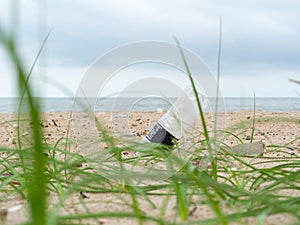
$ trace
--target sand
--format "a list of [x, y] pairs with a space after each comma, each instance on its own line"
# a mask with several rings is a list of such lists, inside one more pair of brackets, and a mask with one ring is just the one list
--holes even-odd
[[[253, 142], [261, 142], [267, 147], [263, 155], [271, 157], [300, 156], [300, 112], [293, 111], [289, 112], [269, 112], [257, 111], [255, 115], [255, 129]], [[96, 113], [97, 117], [112, 134], [121, 140], [122, 139], [139, 141], [149, 130], [158, 119], [162, 116], [164, 112], [133, 112], [129, 114], [125, 113]], [[72, 143], [70, 150], [76, 152], [79, 144], [76, 140], [77, 137], [90, 131], [91, 124], [89, 119], [83, 120], [87, 122], [80, 127], [76, 127], [76, 119], [70, 117], [70, 113], [60, 112], [43, 114], [41, 125], [45, 141], [50, 145], [58, 144], [57, 146], [63, 148], [66, 143], [65, 138], [68, 134]], [[99, 193], [86, 193], [84, 198], [79, 193], [73, 195], [68, 198], [69, 208], [61, 213], [82, 213], [86, 210], [81, 204], [75, 204], [81, 201], [85, 201], [90, 211], [95, 212], [104, 212], [129, 211], [124, 202], [131, 201], [130, 196], [123, 194]], [[17, 133], [17, 129], [20, 128], [22, 143], [30, 145], [31, 140], [30, 123], [24, 121], [19, 128], [15, 115], [9, 114], [0, 114], [0, 146], [3, 148], [17, 148], [18, 142]], [[252, 134], [253, 112], [247, 111], [241, 112], [230, 112], [218, 118], [220, 125], [219, 129], [225, 129], [237, 135], [245, 143], [250, 143], [251, 135]], [[8, 196], [1, 192], [2, 199], [0, 202], [0, 221], [4, 224], [15, 224], [26, 221], [27, 214], [25, 209], [27, 204], [16, 194]], [[159, 210], [164, 203], [164, 198], [157, 196], [151, 196], [151, 200], [159, 207], [155, 209], [144, 199], [140, 199], [140, 206], [145, 213], [151, 215], [159, 215]], [[213, 217], [211, 210], [205, 206], [201, 205], [195, 205], [190, 210], [191, 215], [189, 219], [191, 221]], [[82, 221], [82, 224], [137, 224], [136, 220], [124, 219], [107, 219], [102, 219]], [[286, 224], [295, 222], [290, 215], [281, 214], [267, 217], [265, 224]], [[165, 219], [172, 221], [176, 214], [176, 199], [171, 197], [164, 216]], [[210, 113], [206, 113], [208, 131], [214, 129], [214, 123], [215, 117]], [[231, 136], [225, 138], [225, 142], [230, 146], [234, 146], [240, 143], [236, 139]], [[281, 152], [272, 152], [271, 146], [283, 146], [289, 144], [289, 148], [283, 147]], [[251, 224], [255, 222], [255, 218], [244, 220], [245, 224]], [[300, 193], [292, 192], [286, 194], [298, 196]], [[52, 198], [55, 200], [55, 195], [51, 193]], [[26, 120], [26, 116], [20, 117]], [[188, 132], [195, 132], [194, 129]], [[196, 125], [201, 127], [201, 124]], [[2, 156], [6, 153], [1, 153]]]

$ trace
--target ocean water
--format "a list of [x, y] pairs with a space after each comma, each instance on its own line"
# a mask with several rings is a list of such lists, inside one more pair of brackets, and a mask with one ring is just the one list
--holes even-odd
[[[126, 110], [135, 111], [155, 111], [159, 108], [167, 110], [176, 99], [174, 98], [163, 99], [157, 98], [146, 98], [141, 100], [132, 98], [101, 98], [92, 101], [96, 103], [94, 104], [93, 111], [99, 112], [102, 111], [122, 111]], [[300, 97], [298, 98], [255, 98], [255, 106], [256, 110], [270, 111], [274, 112], [287, 111], [300, 111]], [[36, 98], [35, 101], [39, 101], [41, 106], [41, 111], [46, 112], [70, 112], [73, 108], [74, 100], [71, 98]], [[254, 98], [224, 98], [224, 107], [219, 108], [222, 112], [224, 110], [228, 112], [232, 111], [253, 110], [254, 106]], [[20, 100], [16, 98], [0, 98], [0, 113], [9, 113], [18, 112], [17, 108]], [[205, 111], [214, 111], [214, 101], [210, 99], [209, 102], [210, 107], [206, 107]], [[26, 106], [22, 105], [22, 111], [26, 110]]]

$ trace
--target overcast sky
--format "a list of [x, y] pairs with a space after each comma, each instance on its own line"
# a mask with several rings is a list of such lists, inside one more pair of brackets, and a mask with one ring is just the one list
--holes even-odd
[[[185, 1], [173, 0], [112, 0], [108, 1], [100, 0], [74, 0], [70, 1], [48, 0], [22, 0], [18, 8], [11, 9], [11, 0], [0, 0], [0, 24], [8, 32], [16, 30], [19, 43], [18, 48], [28, 69], [32, 63], [43, 39], [52, 27], [52, 31], [33, 77], [33, 81], [40, 96], [71, 96], [75, 93], [80, 81], [90, 66], [100, 57], [111, 50], [121, 45], [135, 41], [152, 40], [164, 41], [174, 43], [174, 35], [180, 41], [182, 46], [196, 53], [208, 66], [212, 72], [216, 75], [219, 34], [219, 18], [222, 17], [223, 30], [221, 68], [221, 90], [224, 97], [251, 97], [255, 91], [256, 97], [297, 97], [300, 87], [288, 81], [289, 77], [300, 80], [300, 2], [296, 0], [247, 0], [241, 1], [226, 0], [189, 0]], [[1, 75], [0, 96], [5, 97], [16, 95], [13, 74], [8, 60], [2, 48], [0, 52], [0, 69]], [[150, 74], [155, 72], [141, 66], [129, 68], [123, 72], [122, 77], [127, 79], [115, 79], [115, 83], [107, 86], [107, 93], [117, 91], [119, 87], [128, 85], [132, 79], [138, 79], [131, 74]], [[166, 68], [164, 72], [157, 72], [162, 76], [172, 76], [173, 70]], [[18, 15], [19, 25], [12, 22], [12, 12]]]

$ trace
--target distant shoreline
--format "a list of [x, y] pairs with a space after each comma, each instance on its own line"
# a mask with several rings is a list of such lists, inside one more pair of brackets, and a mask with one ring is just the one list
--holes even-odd
[[[100, 98], [90, 101], [93, 107], [91, 111], [98, 112], [125, 111], [150, 112], [158, 109], [167, 110], [172, 103], [176, 101], [176, 98], [146, 98], [113, 98]], [[300, 111], [300, 98], [295, 97], [289, 98], [283, 97], [285, 98], [255, 98], [255, 109], [270, 112]], [[41, 112], [69, 112], [73, 110], [74, 100], [73, 98], [35, 98], [41, 103]], [[225, 104], [217, 109], [220, 111], [231, 112], [248, 111], [254, 109], [254, 98], [243, 98], [229, 97], [227, 98], [223, 98], [224, 101], [220, 100], [219, 101]], [[0, 98], [0, 113], [16, 113], [19, 102], [18, 98]], [[213, 99], [209, 99], [209, 107], [204, 110], [207, 112], [214, 112], [215, 100]]]

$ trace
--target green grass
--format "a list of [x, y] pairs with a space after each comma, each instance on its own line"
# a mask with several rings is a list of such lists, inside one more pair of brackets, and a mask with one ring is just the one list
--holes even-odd
[[[197, 102], [199, 109], [203, 132], [198, 132], [200, 146], [196, 149], [192, 159], [187, 163], [185, 159], [170, 153], [181, 146], [176, 144], [175, 149], [167, 149], [162, 146], [145, 145], [139, 144], [139, 149], [144, 149], [138, 157], [122, 158], [122, 152], [131, 150], [136, 151], [136, 143], [119, 147], [113, 136], [105, 130], [101, 123], [97, 123], [99, 131], [102, 135], [99, 141], [108, 143], [107, 160], [116, 159], [118, 164], [111, 164], [96, 157], [90, 158], [88, 165], [82, 153], [72, 151], [77, 143], [72, 138], [70, 122], [66, 135], [53, 144], [48, 143], [44, 136], [41, 124], [42, 118], [39, 109], [39, 104], [34, 101], [30, 84], [30, 78], [33, 68], [27, 73], [15, 45], [14, 39], [7, 35], [0, 28], [0, 40], [11, 60], [15, 69], [19, 89], [20, 99], [27, 108], [28, 113], [24, 115], [18, 114], [16, 121], [5, 121], [1, 125], [9, 125], [17, 121], [17, 143], [14, 148], [0, 148], [1, 175], [0, 180], [0, 192], [5, 200], [13, 196], [17, 196], [28, 203], [29, 218], [26, 224], [39, 225], [70, 224], [106, 224], [105, 220], [116, 219], [123, 219], [132, 220], [138, 224], [144, 224], [148, 222], [155, 224], [230, 224], [234, 222], [238, 224], [247, 224], [247, 218], [257, 218], [257, 224], [264, 224], [267, 217], [284, 213], [294, 217], [299, 224], [300, 216], [300, 200], [299, 196], [300, 182], [300, 156], [294, 155], [289, 157], [245, 156], [239, 156], [228, 153], [228, 146], [224, 142], [210, 137], [217, 131], [208, 129], [204, 113], [197, 97]], [[162, 181], [146, 185], [135, 181], [144, 178], [144, 174], [139, 171], [129, 171], [124, 179], [108, 179], [105, 174], [113, 174], [118, 170], [128, 165], [137, 165], [152, 162], [154, 166], [161, 162], [166, 162], [168, 172], [173, 175]], [[247, 129], [251, 130], [251, 142], [258, 123], [264, 123], [272, 121], [282, 122], [299, 123], [298, 119], [284, 118], [256, 118], [254, 109], [253, 121], [243, 121], [216, 133], [222, 133], [239, 143], [243, 143], [241, 136]], [[220, 147], [219, 153], [211, 160], [212, 167], [202, 168], [192, 164], [205, 158], [205, 152], [213, 152]], [[267, 150], [280, 153], [289, 148], [300, 149], [293, 145], [299, 138], [293, 141], [279, 145], [272, 145], [266, 146]], [[179, 51], [196, 94], [196, 88], [180, 45], [177, 40]], [[89, 165], [100, 164], [106, 168], [100, 171], [92, 169]], [[30, 130], [29, 138], [22, 136], [22, 131], [27, 126]], [[294, 196], [284, 193], [288, 191], [299, 193]], [[270, 166], [270, 162], [276, 162], [275, 166]], [[184, 165], [176, 172], [178, 165]], [[234, 170], [230, 169], [235, 165], [239, 166]], [[150, 174], [155, 179], [156, 174]], [[160, 174], [160, 169], [155, 171]]]

